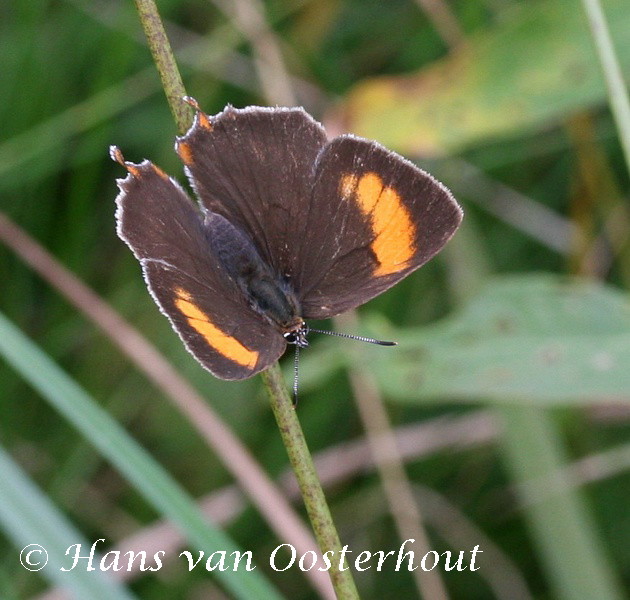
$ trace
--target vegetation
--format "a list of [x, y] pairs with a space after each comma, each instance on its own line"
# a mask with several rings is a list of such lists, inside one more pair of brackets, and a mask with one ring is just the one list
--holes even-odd
[[[615, 53], [590, 31], [599, 3], [593, 0], [344, 1], [164, 0], [158, 5], [187, 91], [211, 115], [226, 106], [301, 104], [335, 134], [345, 130], [381, 141], [445, 181], [465, 208], [464, 224], [442, 254], [405, 281], [352, 314], [316, 326], [400, 341], [395, 349], [312, 335], [310, 348], [301, 354], [298, 417], [312, 453], [361, 598], [599, 598], [622, 598], [630, 583], [628, 498], [630, 365], [629, 119], [625, 91], [614, 75], [630, 73], [630, 9], [623, 0], [603, 1]], [[176, 126], [132, 2], [16, 0], [6, 11], [0, 27], [2, 73], [0, 162], [0, 598], [36, 597], [52, 586], [63, 586], [82, 598], [330, 598], [327, 572], [300, 570], [299, 556], [316, 547], [261, 378], [235, 383], [216, 380], [195, 363], [149, 298], [136, 261], [114, 232], [114, 199], [122, 169], [106, 155], [110, 143], [119, 146], [128, 160], [150, 159], [184, 183], [185, 177], [173, 147]], [[399, 549], [414, 550], [416, 566], [429, 549], [440, 554], [440, 564], [431, 572], [394, 568]], [[21, 548], [36, 543], [47, 549], [50, 563], [31, 573], [18, 563]], [[110, 565], [109, 573], [71, 567], [75, 543], [86, 557], [95, 543], [95, 565]], [[234, 553], [250, 551], [255, 570], [232, 569]], [[128, 550], [147, 552], [144, 568], [127, 571]], [[271, 567], [291, 559], [290, 545], [296, 548], [297, 563], [283, 572]], [[292, 356], [281, 362], [287, 385], [292, 381]], [[372, 556], [361, 572], [353, 561], [364, 550]], [[377, 570], [377, 552], [395, 553]]]

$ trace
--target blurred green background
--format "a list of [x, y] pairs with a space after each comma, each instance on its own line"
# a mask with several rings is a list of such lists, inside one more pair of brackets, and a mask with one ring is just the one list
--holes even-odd
[[[324, 325], [401, 342], [397, 349], [364, 347], [345, 340], [311, 337], [311, 348], [302, 354], [299, 417], [312, 452], [328, 456], [319, 469], [342, 541], [355, 551], [397, 550], [408, 535], [363, 443], [374, 405], [384, 406], [401, 449], [412, 497], [414, 533], [421, 513], [430, 548], [438, 552], [482, 549], [477, 571], [439, 570], [443, 588], [424, 598], [622, 598], [630, 585], [630, 316], [626, 291], [630, 283], [628, 172], [582, 3], [577, 0], [304, 0], [240, 1], [162, 0], [159, 5], [187, 90], [210, 115], [226, 106], [301, 104], [333, 133], [348, 131], [380, 141], [430, 171], [451, 188], [465, 210], [464, 225], [443, 253], [411, 277], [358, 311], [358, 320]], [[149, 298], [136, 260], [114, 233], [114, 201], [122, 169], [107, 158], [108, 145], [117, 144], [131, 161], [149, 158], [183, 182], [183, 172], [172, 143], [177, 133], [132, 1], [17, 0], [4, 7], [0, 28], [0, 440], [0, 599], [40, 597], [50, 587], [65, 584], [76, 597], [182, 599], [241, 597], [324, 598], [298, 567], [278, 574], [267, 565], [270, 553], [283, 542], [259, 511], [233, 489], [232, 465], [208, 446], [194, 424], [127, 357], [114, 342], [121, 330], [102, 331], [55, 285], [41, 278], [56, 271], [20, 236], [22, 230], [146, 336], [230, 427], [273, 479], [287, 470], [287, 459], [259, 377], [235, 384], [216, 380], [195, 363]], [[168, 517], [189, 533], [174, 543], [162, 570], [127, 573], [126, 591], [85, 573], [62, 573], [53, 565], [31, 573], [19, 564], [19, 550], [30, 543], [68, 545], [105, 538], [100, 551], [123, 546], [136, 534], [160, 549], [169, 536], [155, 525]], [[177, 554], [181, 549], [201, 549], [204, 535], [165, 481], [166, 474], [197, 501], [222, 489], [232, 513], [220, 521], [230, 544], [252, 551], [258, 567], [248, 592], [248, 574], [189, 572]], [[418, 573], [390, 568], [355, 573], [361, 598], [420, 598]], [[630, 74], [630, 7], [625, 0], [603, 2], [623, 72]], [[152, 456], [156, 473], [137, 457], [134, 440]], [[286, 491], [301, 516], [303, 502]], [[283, 362], [290, 382], [293, 360]]]

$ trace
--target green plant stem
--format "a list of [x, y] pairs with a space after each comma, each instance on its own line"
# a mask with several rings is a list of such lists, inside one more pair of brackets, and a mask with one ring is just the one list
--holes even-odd
[[301, 427], [292, 401], [287, 391], [278, 363], [274, 365], [262, 374], [271, 402], [272, 409], [293, 469], [296, 476], [313, 529], [322, 554], [328, 553], [331, 564], [329, 572], [337, 598], [341, 600], [350, 600], [359, 598], [351, 572], [341, 560], [341, 543], [334, 524]]
[[193, 118], [193, 108], [183, 101], [186, 91], [169, 42], [156, 6], [154, 0], [135, 0], [138, 13], [152, 55], [161, 79], [168, 103], [180, 133], [184, 134], [192, 124]]
[[[287, 392], [278, 363], [276, 363], [262, 375], [279, 429], [291, 463], [297, 478], [309, 518], [322, 554], [329, 552], [331, 566], [329, 573], [338, 600], [358, 600], [359, 596], [351, 572], [341, 559], [342, 553], [341, 543], [335, 527], [316, 471], [292, 402]], [[168, 102], [180, 133], [185, 133], [192, 123], [193, 109], [182, 100], [186, 93], [181, 77], [154, 1], [150, 0], [136, 0], [137, 10], [155, 62], [159, 72]]]
[[619, 133], [619, 137], [625, 158], [628, 171], [630, 174], [630, 101], [622, 70], [616, 55], [608, 26], [599, 0], [582, 0], [589, 24], [594, 42], [601, 64], [608, 91], [610, 106]]
[[551, 596], [560, 600], [596, 599], [601, 600], [621, 600], [624, 595], [600, 537], [583, 490], [572, 488], [566, 477], [567, 455], [562, 433], [552, 413], [532, 406], [502, 406], [500, 412], [505, 429], [503, 440], [504, 459], [520, 491], [527, 517], [541, 560], [549, 574], [549, 582], [555, 592], [550, 592]]

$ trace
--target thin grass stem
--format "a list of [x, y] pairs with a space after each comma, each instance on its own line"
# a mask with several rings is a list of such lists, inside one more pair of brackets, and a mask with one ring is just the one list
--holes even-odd
[[[351, 572], [341, 560], [342, 552], [341, 543], [333, 521], [307, 445], [292, 402], [287, 392], [278, 363], [276, 363], [262, 375], [288, 456], [296, 475], [311, 524], [322, 554], [332, 554], [329, 574], [338, 600], [353, 600], [359, 597]], [[191, 107], [182, 100], [186, 94], [180, 74], [155, 4], [153, 0], [136, 0], [139, 14], [150, 48], [163, 83], [168, 102], [180, 132], [184, 133], [192, 123]]]
[[351, 572], [342, 561], [342, 547], [318, 476], [292, 401], [287, 391], [278, 362], [262, 374], [270, 398], [273, 411], [305, 504], [318, 544], [323, 555], [330, 557], [331, 566], [329, 572], [338, 600], [351, 600], [359, 598]]

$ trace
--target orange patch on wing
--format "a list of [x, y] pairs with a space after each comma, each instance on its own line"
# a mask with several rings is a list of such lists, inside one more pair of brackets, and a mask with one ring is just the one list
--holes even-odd
[[186, 317], [188, 324], [202, 336], [211, 347], [228, 359], [240, 365], [253, 369], [257, 362], [259, 353], [248, 349], [236, 339], [226, 334], [213, 324], [205, 313], [192, 301], [189, 293], [182, 288], [178, 288], [174, 291], [177, 295], [175, 303], [178, 310]]
[[125, 160], [123, 155], [120, 149], [116, 146], [110, 146], [110, 154], [111, 158], [122, 166], [134, 177], [139, 178], [141, 173], [137, 165], [134, 164]]
[[201, 127], [207, 130], [212, 130], [212, 125], [208, 117], [204, 112], [200, 111], [196, 114], [198, 114], [198, 122]]
[[192, 164], [193, 160], [191, 148], [189, 144], [185, 142], [179, 142], [177, 145], [177, 151], [180, 157], [184, 164], [188, 166]]
[[151, 166], [156, 173], [162, 178], [166, 180], [170, 179], [169, 178], [169, 176], [160, 168], [155, 165], [152, 164]]
[[141, 178], [141, 171], [135, 166], [128, 163], [125, 163], [125, 167], [130, 174], [137, 178]]
[[375, 238], [371, 245], [379, 264], [374, 274], [379, 276], [393, 273], [403, 270], [415, 252], [416, 225], [412, 221], [408, 210], [401, 198], [394, 188], [385, 186], [380, 176], [372, 171], [359, 176], [351, 174], [342, 177], [340, 187], [341, 194], [346, 197], [352, 194], [363, 214], [370, 219], [372, 228]]

